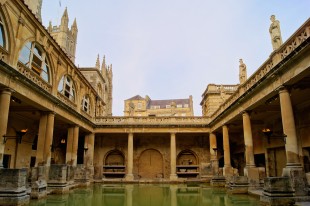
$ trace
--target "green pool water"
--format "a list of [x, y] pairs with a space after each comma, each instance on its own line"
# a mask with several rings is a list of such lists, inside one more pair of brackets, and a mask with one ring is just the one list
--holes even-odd
[[211, 188], [210, 186], [202, 185], [152, 185], [148, 184], [126, 185], [104, 185], [96, 184], [87, 188], [72, 190], [69, 194], [63, 195], [50, 195], [46, 198], [42, 200], [31, 200], [29, 205], [34, 206], [115, 206], [209, 206], [228, 206], [232, 205], [253, 206], [259, 205], [259, 199], [246, 195], [237, 195], [227, 194], [226, 189]]

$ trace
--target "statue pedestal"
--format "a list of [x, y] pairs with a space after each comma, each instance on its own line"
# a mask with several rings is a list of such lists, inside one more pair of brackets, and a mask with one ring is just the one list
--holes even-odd
[[28, 204], [30, 200], [30, 196], [26, 194], [26, 186], [27, 170], [25, 169], [0, 169], [0, 175], [1, 179], [0, 184], [0, 205], [24, 205]]

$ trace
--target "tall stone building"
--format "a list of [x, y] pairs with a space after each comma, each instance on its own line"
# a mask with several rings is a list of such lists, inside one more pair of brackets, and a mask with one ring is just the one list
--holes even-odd
[[219, 109], [219, 106], [223, 104], [237, 89], [239, 85], [223, 85], [209, 84], [206, 89], [204, 93], [202, 95], [202, 100], [200, 104], [202, 107], [202, 112], [203, 116], [211, 116], [215, 111]]
[[139, 95], [137, 95], [124, 101], [124, 116], [148, 116], [152, 117], [159, 116], [157, 117], [164, 116], [194, 116], [192, 96], [190, 95], [188, 99], [177, 99], [157, 100], [153, 100], [148, 96], [146, 94], [145, 98], [144, 98]]
[[[103, 61], [101, 66], [100, 64], [100, 59], [98, 54], [95, 67], [83, 67], [79, 68], [79, 69], [85, 77], [90, 83], [94, 89], [98, 92], [98, 96], [96, 98], [96, 108], [98, 108], [95, 112], [97, 117], [98, 116], [112, 116], [112, 92], [113, 86], [112, 81], [113, 77], [112, 64], [107, 66], [106, 61], [104, 56]], [[103, 101], [98, 101], [98, 99], [100, 99]]]
[[61, 22], [59, 26], [53, 26], [51, 20], [48, 27], [48, 30], [58, 43], [72, 61], [75, 62], [76, 47], [77, 41], [78, 29], [76, 19], [74, 19], [72, 26], [71, 24], [71, 29], [69, 29], [69, 18], [67, 8], [66, 8], [61, 19]]

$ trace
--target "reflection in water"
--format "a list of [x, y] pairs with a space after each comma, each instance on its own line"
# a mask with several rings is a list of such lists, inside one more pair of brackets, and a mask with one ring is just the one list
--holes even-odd
[[123, 185], [119, 184], [111, 185], [94, 184], [92, 187], [72, 190], [69, 194], [63, 195], [49, 195], [46, 199], [40, 200], [33, 200], [30, 202], [30, 206], [104, 206], [210, 206], [231, 206], [235, 205], [252, 206], [259, 206], [259, 200], [245, 195], [227, 195], [225, 189], [213, 188], [206, 185], [153, 185], [149, 184], [129, 185]]

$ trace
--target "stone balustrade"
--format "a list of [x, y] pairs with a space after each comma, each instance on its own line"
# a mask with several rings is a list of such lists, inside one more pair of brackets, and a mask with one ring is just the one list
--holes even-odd
[[30, 69], [22, 64], [23, 63], [18, 62], [17, 67], [18, 71], [26, 77], [31, 80], [37, 85], [46, 91], [50, 93], [52, 92], [52, 87], [49, 83], [45, 82], [42, 78]]
[[251, 91], [272, 74], [278, 64], [288, 56], [294, 52], [298, 50], [299, 46], [304, 42], [310, 37], [310, 20], [308, 20], [300, 29], [296, 31], [294, 35], [285, 42], [278, 50], [274, 51], [268, 59], [260, 66], [254, 74], [250, 76], [244, 84], [240, 85], [236, 91], [220, 106], [218, 110], [217, 110], [212, 114], [211, 119], [215, 119], [217, 117], [237, 101], [243, 96], [247, 93]]
[[141, 125], [166, 126], [172, 126], [176, 125], [181, 126], [198, 126], [196, 125], [202, 126], [206, 126], [210, 121], [208, 117], [97, 117], [94, 122], [98, 125], [109, 125], [118, 126], [116, 125], [128, 126], [137, 125], [137, 126]]

